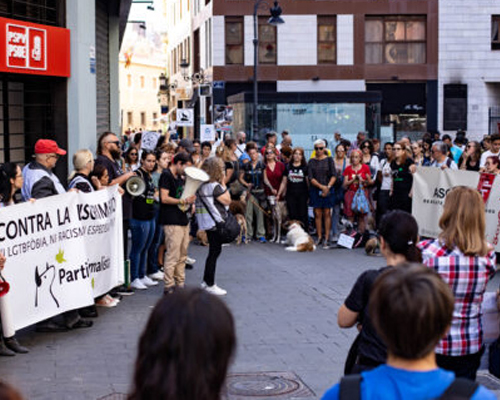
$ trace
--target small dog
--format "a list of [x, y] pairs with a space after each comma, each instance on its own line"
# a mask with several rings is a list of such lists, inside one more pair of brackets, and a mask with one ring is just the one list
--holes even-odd
[[[241, 243], [247, 244], [249, 239], [247, 233], [247, 225], [245, 215], [239, 213], [235, 215], [235, 217], [237, 221], [240, 226], [240, 232], [236, 240], [236, 245], [241, 245]], [[243, 241], [243, 237], [245, 238]]]
[[281, 229], [283, 221], [286, 219], [287, 215], [286, 202], [282, 201], [278, 201], [277, 196], [268, 196], [268, 202], [272, 212], [273, 230], [273, 237], [271, 240], [271, 242], [279, 243], [281, 239]]
[[198, 244], [203, 246], [207, 246], [209, 245], [207, 236], [206, 231], [202, 230], [198, 230], [196, 234], [196, 237], [198, 241]]
[[367, 239], [365, 246], [365, 251], [368, 256], [375, 256], [377, 251], [380, 246], [379, 239], [375, 229], [375, 219], [371, 216], [367, 218], [367, 229], [364, 234]]
[[286, 236], [286, 243], [292, 246], [285, 247], [287, 251], [304, 252], [311, 252], [316, 250], [316, 247], [312, 238], [302, 227], [300, 221], [290, 221], [285, 224], [288, 232]]

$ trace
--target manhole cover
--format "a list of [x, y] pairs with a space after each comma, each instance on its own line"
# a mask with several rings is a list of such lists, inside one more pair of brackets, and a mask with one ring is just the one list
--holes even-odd
[[486, 371], [479, 371], [478, 370], [476, 382], [480, 384], [491, 390], [498, 391], [500, 390], [500, 380]]
[[289, 372], [258, 372], [256, 373], [239, 373], [231, 374], [227, 377], [226, 384], [226, 389], [229, 399], [242, 399], [260, 397], [287, 398], [286, 399], [301, 397], [310, 397], [315, 395], [300, 379], [296, 374]]

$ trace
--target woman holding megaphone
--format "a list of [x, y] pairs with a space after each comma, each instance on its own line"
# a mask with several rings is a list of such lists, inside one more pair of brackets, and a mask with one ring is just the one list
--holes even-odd
[[144, 150], [141, 156], [141, 166], [136, 171], [137, 176], [143, 179], [144, 187], [139, 188], [135, 186], [141, 186], [142, 183], [134, 185], [133, 192], [129, 192], [133, 196], [132, 209], [132, 218], [130, 221], [130, 225], [132, 236], [132, 242], [130, 254], [130, 264], [131, 288], [139, 290], [144, 290], [159, 283], [149, 278], [146, 274], [146, 263], [148, 251], [154, 236], [156, 221], [155, 196], [155, 186], [153, 182], [152, 176], [156, 163], [156, 157], [154, 153]]

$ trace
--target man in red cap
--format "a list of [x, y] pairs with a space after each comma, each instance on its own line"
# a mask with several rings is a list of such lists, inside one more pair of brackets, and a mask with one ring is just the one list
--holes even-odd
[[55, 141], [47, 139], [39, 139], [35, 145], [35, 160], [24, 167], [23, 171], [24, 183], [22, 189], [22, 197], [26, 201], [32, 198], [38, 199], [47, 197], [53, 195], [65, 193], [66, 191], [56, 175], [52, 171], [55, 167], [60, 156], [66, 155], [66, 151], [58, 147]]
[[[40, 139], [35, 143], [34, 156], [35, 160], [31, 162], [23, 168], [24, 183], [22, 189], [22, 195], [24, 200], [35, 199], [40, 199], [54, 195], [66, 193], [66, 190], [57, 177], [52, 171], [55, 167], [60, 156], [66, 155], [66, 151], [60, 148], [55, 141], [47, 139]], [[38, 323], [36, 329], [39, 332], [59, 332], [71, 329], [91, 327], [93, 323], [80, 317], [78, 310], [72, 310], [63, 313], [63, 325], [56, 322], [55, 317]]]

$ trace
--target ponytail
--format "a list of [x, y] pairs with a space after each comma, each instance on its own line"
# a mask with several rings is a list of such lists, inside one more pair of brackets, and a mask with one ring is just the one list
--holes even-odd
[[421, 251], [417, 248], [418, 234], [418, 225], [414, 217], [410, 214], [404, 211], [396, 210], [386, 214], [382, 219], [379, 230], [379, 234], [383, 237], [390, 250], [395, 254], [399, 254], [404, 256], [408, 262], [422, 262], [422, 256]]

